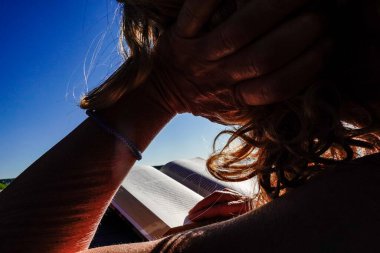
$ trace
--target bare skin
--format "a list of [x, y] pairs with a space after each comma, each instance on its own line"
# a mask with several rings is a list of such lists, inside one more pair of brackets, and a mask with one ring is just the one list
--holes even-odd
[[380, 173], [378, 169], [380, 164], [380, 155], [374, 155], [337, 167], [335, 171], [323, 175], [297, 190], [254, 211], [230, 220], [194, 230], [157, 241], [147, 243], [104, 247], [87, 251], [93, 253], [158, 252], [252, 252], [285, 252], [377, 252], [379, 236], [377, 232], [379, 224], [378, 214], [380, 209], [378, 198], [380, 191], [377, 183], [380, 178]]
[[[245, 252], [254, 250], [266, 252], [288, 251], [297, 252], [355, 252], [374, 249], [379, 239], [377, 233], [372, 233], [378, 226], [375, 219], [378, 215], [379, 174], [377, 168], [380, 162], [379, 155], [342, 166], [339, 170], [326, 174], [282, 198], [238, 218], [148, 243], [120, 245], [87, 250], [100, 220], [121, 182], [135, 161], [129, 150], [91, 121], [87, 120], [34, 163], [5, 190], [0, 195], [0, 252], [29, 252], [70, 253], [81, 252], [102, 253], [109, 252]], [[176, 25], [166, 34], [157, 50], [157, 63], [165, 60], [168, 64], [156, 64], [152, 76], [141, 88], [125, 97], [113, 107], [101, 112], [101, 116], [144, 151], [154, 137], [178, 112], [191, 112], [219, 122], [214, 113], [226, 104], [215, 104], [212, 96], [207, 100], [197, 99], [212, 94], [216, 96], [218, 90], [225, 90], [233, 98], [227, 108], [236, 107], [234, 95], [236, 90], [240, 103], [252, 105], [265, 104], [283, 100], [297, 93], [303, 87], [315, 81], [329, 50], [329, 41], [323, 37], [323, 21], [316, 15], [302, 14], [284, 23], [283, 18], [309, 1], [305, 0], [286, 0], [251, 1], [250, 12], [240, 12], [209, 34], [197, 36], [201, 26], [213, 9], [210, 1], [189, 0]], [[236, 28], [261, 19], [256, 29], [247, 34]], [[270, 53], [273, 47], [280, 47], [284, 53], [274, 60]], [[294, 27], [302, 31], [295, 39]], [[261, 60], [252, 64], [250, 57]], [[200, 13], [200, 16], [192, 16], [188, 13]], [[224, 71], [221, 79], [220, 65]], [[222, 33], [225, 39], [219, 40]], [[361, 171], [354, 169], [360, 167]]]
[[[9, 186], [9, 190], [4, 190], [0, 196], [0, 225], [0, 251], [5, 252], [57, 252], [74, 253], [88, 248], [101, 218], [115, 193], [129, 169], [136, 160], [125, 146], [106, 133], [88, 118], [70, 134], [51, 149], [24, 172]], [[143, 151], [158, 132], [173, 116], [158, 108], [145, 97], [141, 96], [130, 97], [125, 105], [126, 109], [123, 114], [124, 119], [128, 119], [128, 127], [123, 128], [124, 134], [129, 136]], [[140, 108], [139, 113], [133, 108]]]
[[252, 200], [249, 196], [245, 196], [240, 193], [227, 188], [220, 191], [215, 191], [211, 194], [196, 204], [189, 212], [188, 218], [193, 222], [197, 222], [207, 220], [214, 218], [226, 218], [224, 219], [235, 217], [250, 211], [253, 209], [253, 205]]
[[[222, 120], [241, 105], [262, 105], [280, 101], [295, 95], [306, 86], [311, 85], [316, 79], [327, 59], [328, 53], [331, 48], [331, 40], [325, 36], [325, 23], [323, 17], [311, 12], [302, 13], [286, 22], [280, 22], [291, 14], [312, 1], [310, 0], [297, 0], [281, 1], [271, 0], [270, 2], [252, 1], [226, 21], [209, 33], [205, 34], [199, 29], [213, 10], [212, 8], [218, 0], [205, 1], [197, 0], [190, 0], [185, 2], [177, 22], [163, 35], [158, 43], [154, 59], [156, 64], [151, 77], [155, 81], [154, 90], [149, 90], [161, 101], [165, 101], [162, 105], [170, 112], [178, 113], [190, 112], [220, 123], [230, 123]], [[249, 24], [255, 24], [254, 28]]]

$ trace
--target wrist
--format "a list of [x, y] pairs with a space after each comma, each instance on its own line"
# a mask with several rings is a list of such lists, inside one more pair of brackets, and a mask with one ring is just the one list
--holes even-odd
[[152, 84], [146, 90], [147, 96], [151, 98], [151, 101], [155, 103], [160, 107], [167, 111], [168, 113], [172, 114], [176, 114], [186, 112], [186, 106], [181, 103], [181, 98], [177, 95], [180, 94], [176, 89], [179, 86], [171, 79], [171, 74], [167, 73], [167, 70], [159, 66], [163, 64], [156, 63], [156, 68], [152, 69], [148, 82]]
[[133, 142], [140, 151], [144, 151], [149, 144], [158, 133], [176, 114], [166, 110], [151, 97], [144, 85], [126, 95], [114, 105], [98, 112], [103, 119], [119, 133]]

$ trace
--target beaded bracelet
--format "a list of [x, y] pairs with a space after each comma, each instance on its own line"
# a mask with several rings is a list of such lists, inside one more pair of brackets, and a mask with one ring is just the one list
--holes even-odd
[[90, 109], [86, 111], [86, 114], [91, 118], [102, 128], [107, 132], [112, 135], [114, 136], [127, 146], [130, 150], [131, 152], [137, 160], [141, 160], [142, 158], [142, 152], [138, 149], [134, 143], [125, 137], [123, 136], [114, 129], [110, 127], [101, 119], [96, 115], [96, 111], [94, 110], [90, 110]]

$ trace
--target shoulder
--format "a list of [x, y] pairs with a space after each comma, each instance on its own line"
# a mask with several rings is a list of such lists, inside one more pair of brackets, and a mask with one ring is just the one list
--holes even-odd
[[378, 231], [380, 224], [380, 155], [374, 155], [338, 165], [334, 169], [323, 174], [273, 204], [277, 207], [271, 209], [278, 211], [284, 219], [280, 221], [281, 225], [287, 227], [286, 232], [279, 236], [279, 250], [286, 248], [295, 252], [305, 250], [309, 252], [359, 252], [364, 250], [368, 252], [374, 252], [378, 250], [377, 245], [380, 239]]

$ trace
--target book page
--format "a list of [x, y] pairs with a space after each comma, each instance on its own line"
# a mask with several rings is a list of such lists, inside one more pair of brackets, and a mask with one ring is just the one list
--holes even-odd
[[216, 190], [221, 190], [225, 188], [229, 188], [239, 192], [247, 196], [251, 196], [258, 192], [258, 187], [255, 179], [246, 180], [241, 182], [225, 182], [217, 179], [212, 176], [208, 171], [206, 167], [206, 161], [201, 158], [195, 158], [191, 159], [176, 160], [165, 165], [160, 170], [180, 183], [186, 186], [194, 191], [204, 197], [207, 196]]
[[187, 223], [186, 218], [189, 210], [202, 199], [202, 197], [188, 188], [154, 168], [149, 166], [135, 165], [131, 170], [123, 182], [122, 187], [132, 195], [149, 210], [170, 227], [180, 226]]
[[160, 238], [165, 234], [171, 229], [167, 224], [160, 219], [152, 212], [148, 209], [138, 200], [126, 190], [121, 186], [112, 201], [111, 207], [117, 210], [118, 213], [125, 219], [131, 223], [134, 227], [145, 239], [150, 240], [154, 240]]

